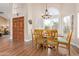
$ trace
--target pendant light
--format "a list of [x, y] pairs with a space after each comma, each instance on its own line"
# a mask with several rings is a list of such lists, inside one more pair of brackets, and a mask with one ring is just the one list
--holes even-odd
[[46, 5], [45, 14], [43, 15], [42, 16], [43, 19], [48, 19], [52, 17], [52, 15], [50, 15], [47, 8], [47, 3]]

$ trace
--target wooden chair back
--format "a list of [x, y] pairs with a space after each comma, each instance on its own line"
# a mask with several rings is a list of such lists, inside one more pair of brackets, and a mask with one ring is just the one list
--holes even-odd
[[34, 32], [36, 39], [38, 44], [42, 44], [43, 43], [43, 39], [42, 35], [43, 29], [35, 29]]
[[43, 31], [42, 29], [35, 29], [34, 32], [36, 34], [41, 35]]
[[58, 40], [58, 31], [56, 30], [52, 30], [51, 34], [52, 32], [53, 42], [57, 44]]
[[72, 36], [72, 32], [69, 32], [67, 36], [67, 39], [66, 39], [68, 42], [70, 44]]
[[46, 30], [48, 29], [44, 30], [43, 29], [43, 34], [46, 34], [46, 36], [51, 36], [51, 30]]

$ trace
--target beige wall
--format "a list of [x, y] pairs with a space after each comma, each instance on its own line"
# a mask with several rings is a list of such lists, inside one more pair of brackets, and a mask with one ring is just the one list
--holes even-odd
[[10, 20], [6, 19], [5, 18], [0, 16], [0, 26], [6, 26], [10, 24], [8, 23], [9, 21]]

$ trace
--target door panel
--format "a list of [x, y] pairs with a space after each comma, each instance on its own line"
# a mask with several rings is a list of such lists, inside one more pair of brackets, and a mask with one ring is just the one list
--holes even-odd
[[24, 17], [15, 17], [17, 18], [13, 18], [13, 40], [16, 41], [20, 42], [20, 41], [24, 42]]

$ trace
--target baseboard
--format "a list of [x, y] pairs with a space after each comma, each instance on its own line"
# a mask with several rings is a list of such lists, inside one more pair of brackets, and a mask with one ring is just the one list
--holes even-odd
[[77, 47], [78, 49], [79, 47], [79, 45], [74, 43], [71, 43], [72, 45]]
[[32, 40], [28, 39], [30, 40], [25, 39], [24, 41], [27, 42]]

